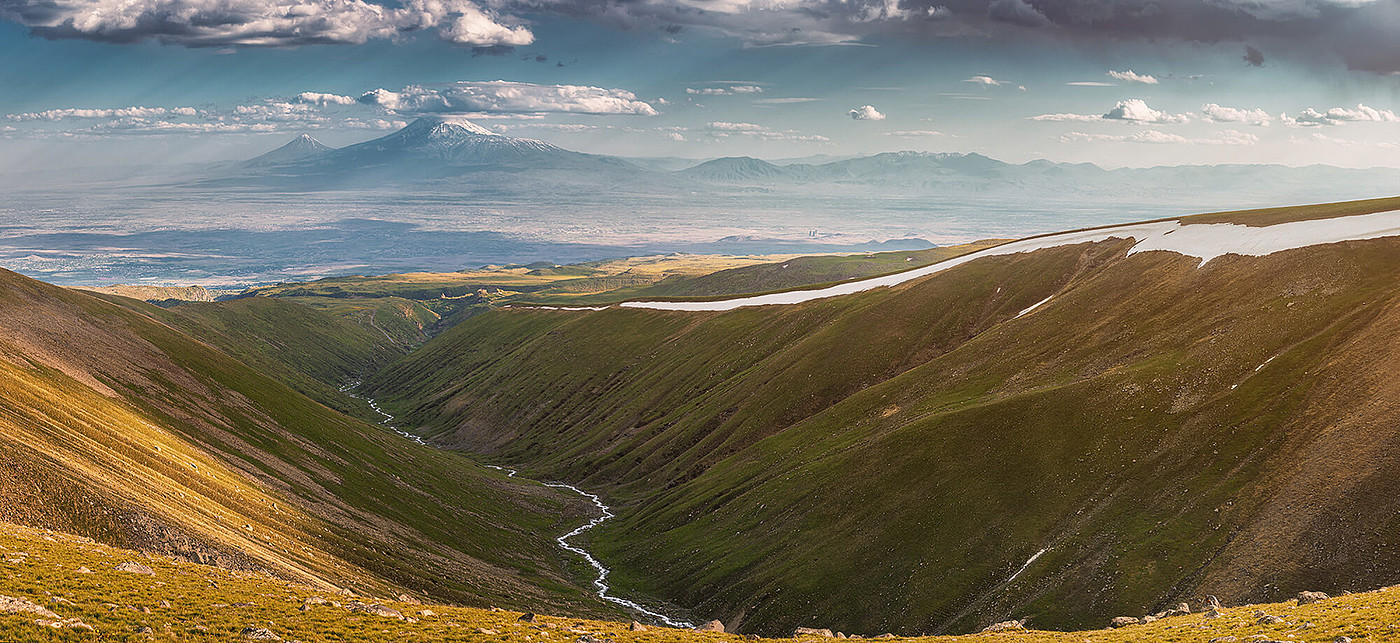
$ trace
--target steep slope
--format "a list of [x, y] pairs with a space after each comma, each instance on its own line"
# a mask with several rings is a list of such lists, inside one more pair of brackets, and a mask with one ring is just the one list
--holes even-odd
[[[1400, 574], [1400, 502], [1389, 491], [1400, 477], [1392, 419], [1400, 408], [1394, 348], [1400, 329], [1400, 237], [1309, 246], [1257, 257], [1223, 256], [1206, 263], [1171, 251], [1129, 252], [1135, 242], [1117, 238], [980, 259], [899, 286], [801, 304], [698, 313], [616, 309], [594, 312], [508, 310], [469, 319], [369, 382], [393, 407], [441, 438], [548, 475], [587, 482], [627, 505], [594, 538], [621, 589], [669, 599], [746, 631], [780, 634], [797, 625], [824, 625], [852, 631], [968, 631], [1007, 617], [1028, 617], [1041, 628], [1083, 625], [1214, 594], [1229, 602], [1277, 599], [1303, 589], [1341, 590], [1380, 586]], [[1396, 209], [1395, 200], [1183, 219], [1183, 223], [1264, 225]]]
[[409, 592], [467, 604], [554, 604], [584, 611], [604, 610], [571, 584], [567, 560], [550, 538], [589, 509], [574, 500], [513, 482], [454, 455], [419, 446], [388, 431], [331, 411], [253, 368], [141, 311], [142, 303], [127, 309], [87, 294], [50, 286], [7, 272], [0, 272], [0, 478], [7, 493], [0, 497], [0, 519], [65, 530], [123, 546], [146, 549], [237, 568], [263, 570], [302, 582], [380, 593]]
[[191, 336], [214, 346], [319, 402], [340, 411], [377, 422], [381, 419], [362, 402], [347, 395], [341, 388], [358, 380], [406, 354], [408, 347], [374, 326], [360, 323], [289, 300], [250, 297], [230, 301], [207, 303], [188, 303], [164, 309], [121, 298], [107, 298], [112, 302], [160, 320]]

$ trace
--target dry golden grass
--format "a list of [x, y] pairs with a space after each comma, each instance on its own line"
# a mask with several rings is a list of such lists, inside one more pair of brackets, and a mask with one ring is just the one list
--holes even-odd
[[[7, 642], [109, 640], [245, 640], [245, 628], [263, 628], [288, 641], [492, 641], [533, 643], [572, 643], [585, 637], [622, 643], [742, 641], [745, 636], [646, 626], [644, 631], [630, 631], [629, 624], [540, 614], [536, 623], [519, 622], [520, 612], [419, 604], [378, 598], [345, 596], [256, 574], [229, 571], [101, 545], [85, 538], [0, 523], [0, 595], [27, 599], [54, 612], [66, 623], [82, 622], [93, 630], [40, 624], [56, 620], [33, 613], [0, 614], [0, 639]], [[1342, 635], [1358, 641], [1400, 641], [1400, 588], [1391, 588], [1298, 606], [1290, 602], [1226, 608], [1222, 617], [1211, 620], [1198, 613], [1115, 630], [1064, 632], [1027, 631], [991, 634], [902, 638], [907, 641], [1012, 641], [1020, 643], [1120, 643], [1152, 641], [1167, 643], [1204, 642], [1233, 635], [1237, 641], [1266, 640], [1329, 642]], [[402, 618], [350, 611], [351, 603], [380, 604], [401, 614]], [[155, 572], [153, 576], [116, 570], [127, 561], [145, 565]], [[1283, 624], [1259, 625], [1256, 610], [1284, 618]]]

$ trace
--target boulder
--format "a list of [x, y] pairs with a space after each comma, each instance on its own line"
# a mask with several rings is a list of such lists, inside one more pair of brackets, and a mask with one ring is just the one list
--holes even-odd
[[696, 628], [696, 631], [707, 632], [719, 632], [723, 633], [725, 631], [724, 624], [718, 620], [711, 620]]
[[1208, 609], [1213, 608], [1217, 610], [1221, 608], [1221, 603], [1216, 597], [1212, 595], [1208, 595], [1203, 602], [1203, 607]]
[[378, 603], [368, 605], [358, 602], [347, 603], [347, 609], [353, 612], [357, 612], [379, 616], [387, 618], [403, 619], [402, 613], [398, 611]]
[[1352, 639], [1347, 636], [1337, 636], [1333, 641], [1333, 643], [1352, 643]]
[[1222, 617], [1223, 613], [1218, 609], [1214, 607], [1210, 607], [1204, 614], [1204, 618], [1209, 619], [1213, 619]]
[[1320, 601], [1329, 599], [1330, 597], [1327, 593], [1319, 592], [1303, 591], [1297, 595], [1296, 600], [1298, 605], [1304, 605]]
[[1284, 623], [1284, 619], [1282, 617], [1270, 615], [1264, 615], [1258, 619], [1257, 624], [1262, 625], [1275, 625]]
[[642, 624], [638, 622], [634, 621], [629, 624], [629, 631], [636, 632], [642, 632], [646, 631], [646, 627]]
[[1209, 643], [1235, 643], [1238, 639], [1234, 636], [1222, 636], [1210, 639]]
[[0, 596], [0, 613], [32, 613], [50, 619], [57, 619], [58, 615], [44, 607], [23, 598], [14, 598], [6, 596]]
[[817, 636], [827, 638], [834, 638], [834, 634], [830, 629], [820, 628], [821, 629], [813, 628], [799, 627], [794, 630], [793, 636], [794, 638], [804, 636]]
[[241, 635], [245, 638], [251, 640], [281, 641], [281, 638], [271, 631], [265, 628], [250, 627], [245, 628], [241, 631]]
[[406, 594], [401, 593], [397, 598], [399, 602], [417, 605], [421, 605], [421, 601], [417, 599]]
[[988, 632], [992, 633], [996, 632], [1017, 631], [1025, 630], [1024, 626], [1026, 619], [1011, 620], [995, 623], [983, 629], [982, 632]]
[[1182, 614], [1191, 614], [1191, 609], [1188, 603], [1184, 602], [1180, 602], [1176, 608], [1176, 611]]
[[119, 564], [114, 568], [118, 571], [153, 576], [155, 575], [154, 570], [146, 565], [133, 562], [124, 562]]
[[1138, 624], [1142, 621], [1136, 617], [1119, 616], [1121, 617], [1115, 617], [1109, 622], [1109, 627], [1114, 628], [1120, 628]]
[[534, 623], [538, 621], [537, 615], [533, 613], [525, 613], [517, 619], [518, 622], [529, 623]]

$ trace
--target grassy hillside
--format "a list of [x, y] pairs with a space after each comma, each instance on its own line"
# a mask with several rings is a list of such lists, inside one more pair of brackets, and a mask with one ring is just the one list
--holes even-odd
[[[550, 538], [590, 510], [575, 499], [510, 480], [452, 454], [414, 444], [384, 429], [340, 414], [312, 401], [264, 372], [182, 332], [170, 314], [115, 305], [96, 296], [62, 289], [3, 271], [0, 280], [0, 487], [0, 519], [73, 532], [108, 542], [241, 569], [260, 570], [313, 585], [388, 593], [406, 592], [469, 604], [568, 606], [582, 612], [608, 612], [574, 583], [577, 576]], [[251, 340], [230, 330], [232, 341], [245, 346]], [[285, 312], [282, 304], [249, 304]]]
[[407, 354], [408, 350], [402, 343], [387, 335], [330, 312], [303, 305], [287, 299], [249, 298], [210, 303], [188, 303], [168, 308], [161, 308], [128, 299], [109, 297], [109, 301], [157, 319], [213, 346], [321, 403], [341, 411], [376, 422], [380, 419], [363, 401], [352, 398], [340, 390], [345, 384], [357, 381]]
[[[26, 602], [7, 602], [13, 611], [0, 611], [0, 639], [17, 643], [63, 640], [249, 640], [260, 629], [283, 640], [317, 641], [504, 641], [573, 640], [584, 637], [627, 643], [718, 643], [748, 640], [733, 634], [692, 632], [647, 626], [636, 632], [628, 624], [541, 613], [533, 623], [520, 622], [521, 612], [418, 604], [377, 598], [342, 596], [297, 583], [280, 582], [260, 575], [232, 572], [104, 546], [62, 533], [37, 531], [0, 523], [1, 596]], [[1342, 635], [1357, 641], [1392, 640], [1400, 617], [1400, 590], [1388, 589], [1298, 605], [1295, 601], [1223, 609], [1219, 617], [1209, 618], [1200, 612], [1117, 629], [1070, 632], [1037, 631], [912, 639], [928, 643], [1012, 640], [1027, 643], [1125, 643], [1130, 642], [1201, 643], [1229, 635], [1237, 641], [1251, 639], [1330, 642]], [[124, 562], [144, 565], [152, 575], [117, 570]], [[1281, 622], [1261, 624], [1257, 612], [1278, 617]], [[393, 612], [367, 613], [362, 606], [378, 605]], [[805, 641], [826, 640], [806, 635]]]
[[[754, 633], [783, 633], [798, 625], [823, 625], [850, 631], [961, 632], [1015, 616], [1045, 627], [1081, 627], [1214, 594], [1229, 602], [1280, 599], [1294, 592], [1381, 586], [1400, 574], [1400, 502], [1389, 490], [1400, 481], [1392, 419], [1400, 409], [1395, 341], [1400, 329], [1400, 240], [1382, 239], [1307, 248], [1256, 258], [1226, 256], [1197, 269], [1197, 260], [1163, 252], [1125, 256], [1131, 242], [1110, 241], [979, 260], [902, 286], [800, 305], [697, 314], [611, 309], [600, 312], [503, 310], [466, 320], [367, 383], [396, 412], [441, 440], [549, 475], [587, 483], [625, 506], [593, 536], [597, 550], [619, 566], [612, 577], [623, 590], [670, 600]], [[1390, 209], [1394, 203], [1379, 201], [1216, 217], [1230, 222], [1312, 218]]]

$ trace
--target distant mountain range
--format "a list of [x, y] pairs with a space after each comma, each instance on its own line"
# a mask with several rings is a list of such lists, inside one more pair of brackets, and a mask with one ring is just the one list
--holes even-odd
[[[817, 157], [777, 163], [750, 157], [729, 157], [699, 162], [673, 158], [632, 160], [572, 151], [539, 140], [506, 136], [461, 119], [426, 116], [386, 136], [336, 150], [304, 134], [283, 147], [238, 165], [231, 174], [222, 169], [215, 182], [266, 183], [282, 187], [332, 188], [346, 184], [448, 182], [526, 193], [565, 183], [580, 186], [620, 186], [633, 191], [665, 193], [680, 189], [724, 192], [736, 189], [799, 190], [805, 195], [866, 190], [913, 195], [1032, 194], [1039, 198], [1103, 199], [1130, 195], [1145, 198], [1180, 198], [1187, 193], [1209, 203], [1215, 190], [1229, 193], [1235, 203], [1244, 195], [1305, 200], [1339, 194], [1356, 195], [1381, 194], [1400, 184], [1400, 169], [1349, 169], [1326, 166], [1291, 167], [1270, 165], [1174, 166], [1109, 170], [1089, 163], [1062, 163], [1040, 160], [1015, 165], [974, 153], [891, 152], [853, 158]], [[537, 180], [518, 182], [500, 180], [499, 173], [537, 173]]]
[[353, 178], [359, 180], [401, 182], [450, 178], [468, 178], [488, 172], [566, 171], [605, 172], [642, 170], [619, 159], [570, 151], [539, 140], [504, 136], [465, 120], [436, 117], [424, 117], [395, 132], [379, 138], [337, 149], [328, 147], [308, 135], [302, 135], [280, 148], [242, 164], [237, 171], [246, 178], [269, 178], [284, 180], [294, 177], [320, 181]]

